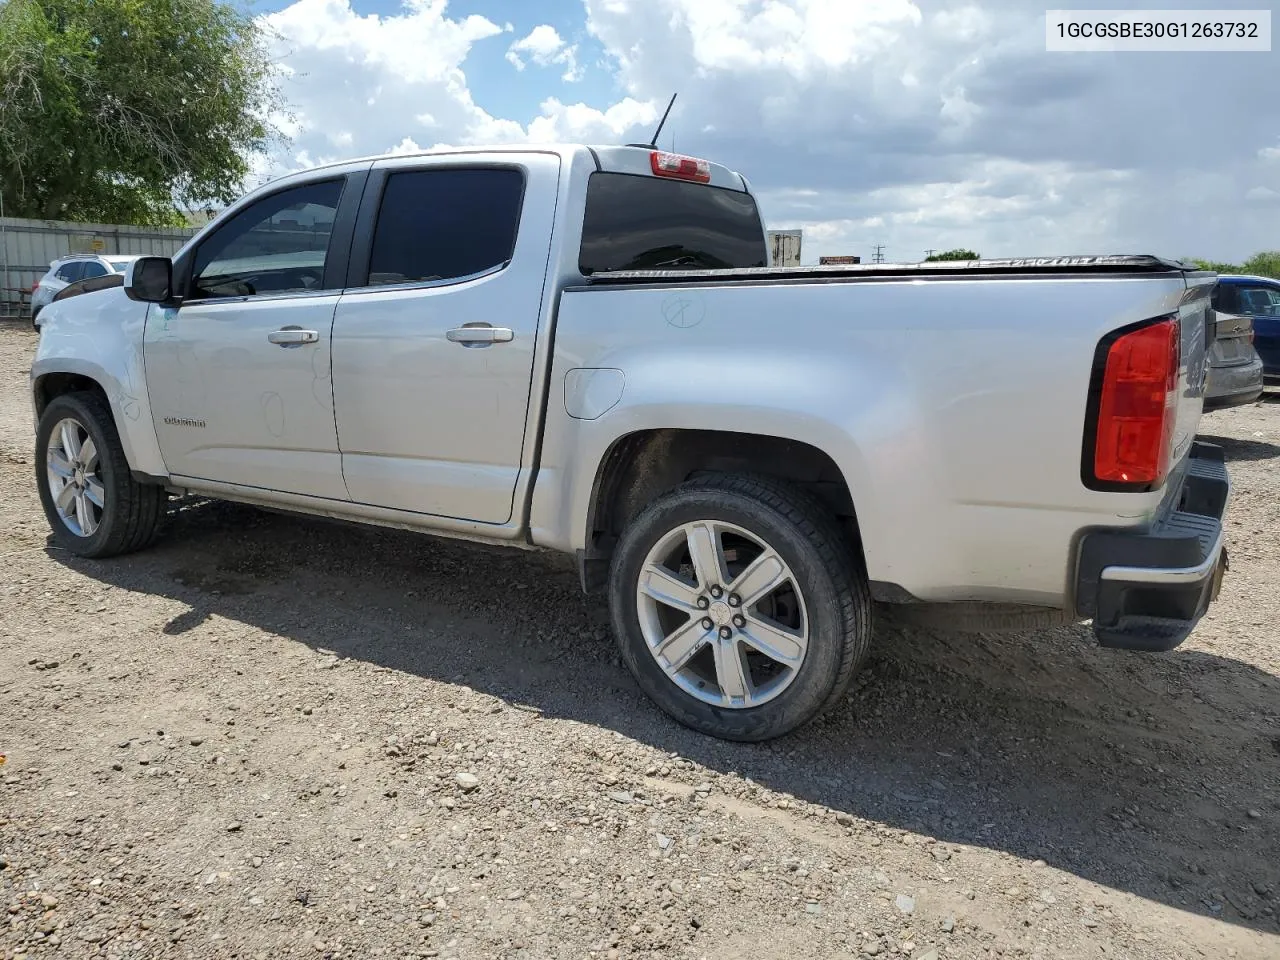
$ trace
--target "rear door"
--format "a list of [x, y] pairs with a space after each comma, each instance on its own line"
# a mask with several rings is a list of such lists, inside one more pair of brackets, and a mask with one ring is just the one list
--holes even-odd
[[88, 260], [83, 263], [83, 270], [81, 276], [77, 279], [90, 279], [108, 275], [109, 271], [105, 265], [98, 261], [94, 260]]
[[521, 470], [538, 329], [559, 188], [560, 160], [555, 154], [473, 155], [384, 159], [371, 172], [355, 233], [348, 284], [336, 308], [333, 337], [333, 392], [344, 479], [353, 501], [377, 506], [494, 524], [506, 523], [512, 516], [514, 490]]

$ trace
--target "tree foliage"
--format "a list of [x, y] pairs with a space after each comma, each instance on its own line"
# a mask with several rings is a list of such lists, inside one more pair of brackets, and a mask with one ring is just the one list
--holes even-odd
[[1191, 261], [1202, 269], [1209, 270], [1222, 274], [1243, 274], [1280, 279], [1280, 251], [1262, 251], [1255, 254], [1242, 264], [1238, 265], [1228, 263], [1209, 261], [1198, 258], [1191, 258]]
[[955, 249], [927, 256], [925, 262], [952, 261], [979, 260], [981, 255], [971, 250], [960, 248]]
[[253, 156], [264, 151], [279, 134], [269, 118], [283, 107], [261, 27], [238, 7], [222, 0], [2, 0], [0, 7], [0, 183], [5, 215], [137, 224], [181, 223], [180, 208], [230, 202], [239, 192]]

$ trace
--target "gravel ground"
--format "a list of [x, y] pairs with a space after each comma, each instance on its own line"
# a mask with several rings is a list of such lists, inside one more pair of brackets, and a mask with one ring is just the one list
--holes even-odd
[[1280, 957], [1280, 419], [1280, 400], [1206, 416], [1202, 432], [1227, 447], [1237, 490], [1230, 516], [1231, 571], [1219, 603], [1187, 644], [1168, 656], [1097, 650], [1083, 627], [979, 638], [881, 627], [874, 661], [841, 710], [795, 735], [760, 747], [711, 741], [672, 724], [641, 696], [615, 656], [602, 603], [584, 598], [563, 560], [203, 502], [182, 505], [156, 549], [108, 562], [81, 561], [50, 548], [33, 481], [27, 374], [36, 339], [27, 329], [0, 324], [0, 746], [0, 955], [6, 957], [824, 958], [829, 957], [1270, 958]]

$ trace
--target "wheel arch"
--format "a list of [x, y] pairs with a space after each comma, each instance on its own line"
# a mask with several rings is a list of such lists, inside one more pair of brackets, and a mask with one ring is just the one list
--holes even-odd
[[623, 529], [646, 504], [689, 479], [704, 473], [749, 474], [766, 476], [792, 484], [816, 496], [839, 521], [842, 532], [865, 568], [862, 540], [852, 488], [832, 455], [811, 443], [777, 435], [726, 430], [663, 427], [634, 430], [615, 439], [598, 462], [585, 517], [585, 548], [578, 557], [583, 586], [589, 593], [603, 589], [612, 552]]
[[34, 419], [37, 426], [45, 410], [56, 397], [71, 393], [84, 392], [95, 394], [104, 400], [110, 412], [128, 464], [135, 475], [158, 483], [168, 476], [159, 449], [145, 394], [141, 399], [121, 385], [120, 380], [95, 363], [59, 357], [48, 360], [39, 360], [32, 366], [31, 385]]

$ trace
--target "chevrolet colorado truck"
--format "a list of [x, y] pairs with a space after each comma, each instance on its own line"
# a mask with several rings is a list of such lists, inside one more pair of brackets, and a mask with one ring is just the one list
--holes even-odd
[[142, 257], [112, 287], [61, 299], [47, 306], [32, 375], [38, 488], [57, 545], [85, 558], [139, 550], [153, 540], [172, 492], [575, 555], [585, 590], [607, 592], [618, 645], [638, 684], [675, 720], [722, 739], [763, 740], [789, 732], [837, 702], [869, 650], [874, 612], [890, 604], [969, 626], [1089, 619], [1101, 645], [1163, 651], [1181, 643], [1216, 596], [1226, 561], [1222, 530], [1230, 483], [1220, 450], [1195, 439], [1203, 403], [1214, 274], [1152, 256], [1126, 256], [768, 269], [765, 232], [748, 180], [721, 165], [647, 148], [570, 146], [453, 150], [347, 162], [286, 176], [235, 202], [172, 258]]

